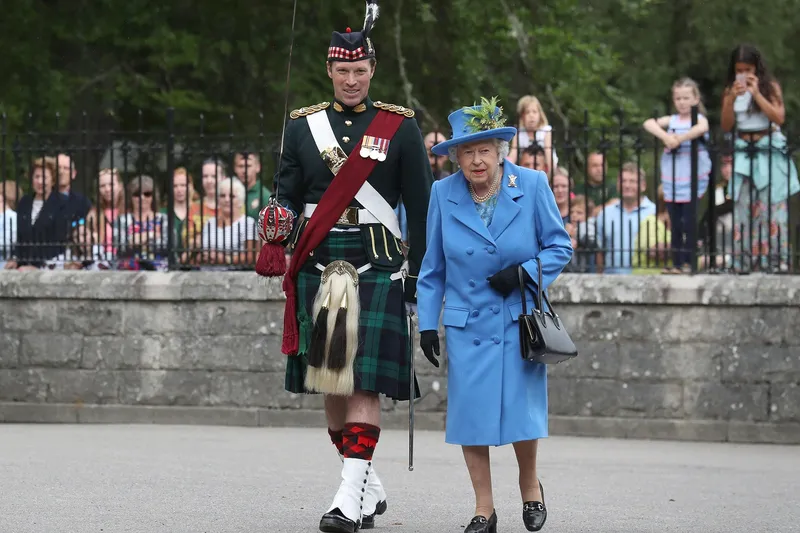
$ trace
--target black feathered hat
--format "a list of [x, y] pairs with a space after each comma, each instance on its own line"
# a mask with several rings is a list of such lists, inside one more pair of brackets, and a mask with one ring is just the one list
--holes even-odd
[[328, 53], [327, 61], [334, 61], [353, 62], [375, 57], [375, 50], [369, 35], [378, 16], [379, 8], [375, 0], [366, 0], [366, 13], [362, 30], [354, 32], [348, 27], [344, 33], [333, 31]]

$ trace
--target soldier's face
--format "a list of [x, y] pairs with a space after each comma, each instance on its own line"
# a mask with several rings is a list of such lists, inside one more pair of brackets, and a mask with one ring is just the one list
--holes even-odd
[[327, 68], [328, 74], [333, 83], [335, 98], [348, 107], [352, 107], [362, 102], [367, 97], [371, 79], [374, 74], [375, 69], [371, 64], [371, 60], [368, 59], [354, 62], [338, 62], [328, 63]]

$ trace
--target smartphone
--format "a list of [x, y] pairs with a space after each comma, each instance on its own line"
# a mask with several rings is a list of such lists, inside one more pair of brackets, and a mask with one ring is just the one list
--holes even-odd
[[746, 83], [747, 75], [743, 73], [740, 73], [736, 75], [736, 81], [737, 81], [743, 85], [747, 84]]

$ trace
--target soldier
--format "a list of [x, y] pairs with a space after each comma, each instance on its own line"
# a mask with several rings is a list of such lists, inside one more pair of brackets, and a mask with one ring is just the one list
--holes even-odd
[[[407, 316], [416, 306], [416, 278], [425, 250], [426, 220], [432, 176], [422, 136], [411, 109], [371, 100], [367, 93], [376, 68], [375, 49], [369, 35], [378, 13], [378, 6], [370, 0], [362, 31], [333, 32], [327, 57], [327, 72], [333, 83], [334, 100], [292, 110], [287, 127], [282, 157], [276, 179], [277, 202], [292, 211], [298, 221], [289, 245], [295, 250], [283, 283], [287, 298], [282, 352], [288, 355], [285, 388], [292, 393], [323, 393], [330, 438], [343, 461], [341, 485], [319, 524], [321, 532], [347, 532], [374, 527], [374, 515], [386, 512], [386, 494], [371, 462], [380, 433], [380, 394], [399, 401], [409, 400], [411, 383]], [[409, 247], [407, 257], [402, 251], [401, 235], [395, 210], [401, 198], [406, 209]]]

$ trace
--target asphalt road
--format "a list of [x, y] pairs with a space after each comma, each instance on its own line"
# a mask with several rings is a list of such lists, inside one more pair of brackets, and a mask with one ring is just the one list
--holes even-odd
[[[314, 532], [337, 487], [340, 463], [323, 429], [300, 429], [176, 426], [0, 425], [0, 533], [187, 533]], [[662, 532], [800, 532], [800, 447], [763, 446], [551, 437], [540, 445], [540, 474], [546, 491], [549, 519], [543, 531], [587, 533]], [[407, 435], [402, 432], [383, 432], [374, 463], [387, 489], [389, 510], [377, 520], [376, 532], [461, 533], [472, 515], [474, 502], [460, 448], [444, 444], [441, 432], [417, 432], [415, 470], [407, 470]], [[509, 446], [493, 450], [493, 471], [499, 533], [523, 532], [514, 453]]]

